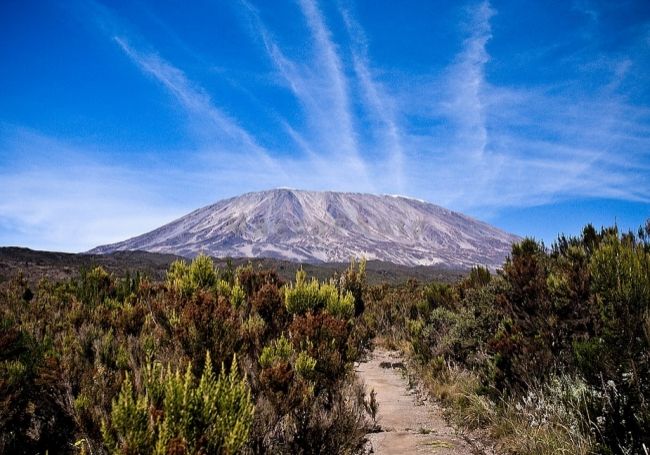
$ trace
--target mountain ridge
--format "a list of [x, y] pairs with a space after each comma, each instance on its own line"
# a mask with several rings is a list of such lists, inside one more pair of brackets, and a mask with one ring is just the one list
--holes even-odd
[[201, 208], [149, 232], [118, 243], [96, 247], [90, 253], [105, 253], [123, 250], [140, 250], [192, 257], [202, 252], [216, 257], [267, 257], [312, 263], [333, 262], [344, 262], [354, 257], [391, 262], [402, 265], [442, 265], [452, 267], [467, 267], [482, 265], [494, 268], [500, 266], [518, 237], [460, 213], [420, 200], [403, 196], [344, 192], [275, 189], [259, 192], [251, 192], [225, 199]]

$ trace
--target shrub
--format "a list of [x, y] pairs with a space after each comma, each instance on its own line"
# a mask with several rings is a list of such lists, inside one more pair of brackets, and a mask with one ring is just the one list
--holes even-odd
[[307, 379], [312, 379], [314, 375], [315, 367], [316, 369], [317, 360], [312, 357], [308, 354], [302, 350], [298, 355], [295, 361], [295, 369], [298, 374]]
[[300, 268], [296, 274], [295, 286], [291, 284], [285, 288], [285, 305], [287, 310], [290, 314], [299, 315], [305, 314], [309, 311], [315, 311], [324, 307], [327, 301], [329, 294], [327, 290], [321, 293], [320, 285], [316, 279], [312, 279], [308, 284], [306, 278], [306, 272]]
[[208, 255], [201, 254], [194, 258], [189, 268], [189, 277], [193, 289], [208, 289], [213, 287], [217, 282], [217, 276], [212, 259]]
[[324, 389], [329, 389], [342, 378], [348, 361], [346, 348], [349, 338], [349, 330], [346, 322], [325, 313], [321, 313], [296, 317], [290, 326], [290, 332], [292, 336], [292, 341], [295, 348], [303, 350], [317, 361], [315, 372], [317, 380], [317, 392]]
[[[599, 314], [597, 336], [589, 342], [576, 345], [576, 355], [584, 373], [600, 389], [601, 399], [594, 401], [593, 412], [602, 417], [602, 422], [598, 428], [605, 446], [617, 452], [640, 452], [650, 445], [650, 352], [650, 344], [647, 334], [647, 320], [650, 309], [650, 254], [642, 243], [638, 244], [633, 240], [611, 235], [603, 239], [593, 254], [589, 265], [592, 287]], [[583, 361], [586, 354], [592, 356], [591, 363]]]
[[218, 277], [214, 267], [214, 263], [210, 257], [200, 253], [189, 265], [183, 260], [176, 260], [171, 264], [166, 276], [166, 283], [169, 288], [183, 295], [188, 296], [199, 289], [211, 289], [217, 286]]
[[110, 421], [104, 423], [102, 430], [104, 441], [109, 452], [118, 454], [143, 453], [165, 454], [170, 453], [218, 453], [231, 454], [239, 452], [248, 440], [254, 410], [248, 385], [238, 374], [235, 358], [229, 375], [223, 369], [218, 377], [214, 374], [209, 354], [207, 353], [203, 372], [198, 384], [189, 364], [184, 375], [178, 370], [172, 371], [170, 367], [165, 368], [159, 363], [149, 364], [146, 369], [142, 390], [136, 393], [129, 375], [124, 381], [119, 395], [113, 402]]
[[233, 307], [237, 309], [241, 307], [244, 303], [246, 299], [246, 295], [243, 288], [242, 288], [237, 281], [230, 291], [230, 302]]
[[348, 290], [339, 289], [332, 283], [325, 283], [321, 284], [314, 278], [308, 283], [306, 279], [306, 273], [301, 269], [297, 272], [295, 285], [291, 284], [285, 288], [285, 305], [289, 313], [295, 315], [303, 315], [308, 312], [315, 312], [324, 309], [330, 314], [341, 319], [349, 319], [353, 317], [355, 313], [355, 298], [352, 292]]
[[330, 285], [333, 290], [327, 300], [326, 307], [326, 311], [333, 316], [345, 320], [347, 320], [353, 317], [355, 313], [355, 300], [353, 294], [349, 291], [345, 291], [345, 293], [340, 295], [338, 291], [335, 287]]
[[82, 269], [80, 279], [76, 287], [77, 297], [87, 305], [97, 305], [103, 302], [105, 298], [111, 295], [114, 291], [112, 279], [109, 273], [104, 270], [100, 265], [89, 269]]
[[189, 278], [189, 267], [186, 261], [180, 259], [172, 262], [166, 274], [166, 283], [167, 287], [183, 295], [190, 295], [193, 289], [191, 281]]
[[39, 341], [18, 326], [17, 321], [0, 318], [0, 453], [22, 454], [43, 453], [51, 447], [63, 447], [72, 436], [74, 424], [65, 405], [65, 400], [61, 385], [60, 370], [47, 344]]
[[[191, 262], [177, 261], [170, 266], [164, 283], [151, 282], [137, 274], [118, 278], [99, 268], [86, 270], [79, 276], [63, 282], [42, 281], [31, 296], [27, 295], [28, 283], [21, 277], [0, 284], [0, 453], [95, 453], [226, 453], [243, 450], [249, 453], [309, 453], [315, 449], [334, 454], [339, 448], [351, 453], [365, 434], [349, 383], [352, 376], [351, 364], [368, 332], [359, 331], [351, 338], [358, 319], [351, 318], [350, 289], [343, 289], [336, 280], [325, 284], [298, 279], [299, 286], [316, 288], [316, 299], [303, 314], [287, 312], [282, 284], [274, 272], [256, 270], [249, 266], [218, 273], [208, 257], [200, 257]], [[235, 353], [250, 382], [250, 391], [240, 376], [229, 382], [242, 387], [226, 386], [239, 365], [232, 364]], [[222, 364], [222, 374], [215, 380], [208, 366], [202, 368], [207, 351], [216, 365]], [[221, 418], [207, 418], [209, 402], [215, 402]], [[230, 396], [242, 406], [219, 405]]]
[[353, 297], [354, 309], [354, 316], [359, 316], [364, 312], [365, 306], [365, 301], [364, 294], [366, 290], [366, 285], [365, 281], [366, 275], [366, 261], [364, 257], [357, 265], [353, 258], [347, 270], [340, 276], [338, 286], [342, 294], [351, 293]]
[[262, 368], [268, 368], [279, 362], [288, 362], [293, 354], [293, 348], [289, 340], [282, 335], [281, 337], [273, 341], [270, 345], [263, 348], [259, 361]]
[[252, 307], [266, 323], [269, 327], [271, 333], [278, 333], [286, 325], [288, 316], [286, 308], [283, 303], [281, 293], [276, 284], [266, 283], [255, 293], [251, 300]]
[[440, 307], [447, 308], [453, 308], [458, 300], [457, 294], [453, 286], [443, 283], [438, 283], [434, 282], [426, 286], [424, 290], [424, 297], [428, 304], [428, 308], [433, 309]]
[[180, 304], [179, 313], [180, 320], [174, 332], [175, 338], [186, 353], [194, 362], [199, 362], [205, 351], [210, 351], [218, 363], [228, 363], [234, 354], [237, 353], [242, 344], [241, 329], [242, 321], [239, 312], [222, 297], [216, 299], [213, 293], [198, 291], [189, 298], [175, 303]]

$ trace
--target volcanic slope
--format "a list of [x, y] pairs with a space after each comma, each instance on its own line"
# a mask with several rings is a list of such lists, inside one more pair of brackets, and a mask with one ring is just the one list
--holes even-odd
[[353, 257], [390, 262], [402, 265], [436, 265], [453, 268], [483, 265], [492, 268], [500, 266], [518, 237], [464, 215], [427, 202], [400, 196], [276, 189], [267, 191], [250, 193], [224, 200], [197, 210], [148, 233], [118, 243], [96, 247], [90, 253], [108, 253], [125, 250], [140, 250], [191, 257], [203, 253], [218, 257], [265, 257], [312, 263], [349, 261]]

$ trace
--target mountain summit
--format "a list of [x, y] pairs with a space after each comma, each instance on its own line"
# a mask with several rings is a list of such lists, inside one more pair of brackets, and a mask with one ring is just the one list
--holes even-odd
[[108, 253], [121, 250], [143, 250], [192, 257], [202, 252], [217, 257], [270, 257], [312, 263], [349, 261], [353, 256], [405, 265], [438, 265], [452, 267], [469, 267], [475, 265], [484, 265], [493, 268], [501, 265], [517, 237], [469, 217], [423, 201], [399, 196], [275, 189], [267, 191], [249, 193], [221, 201], [200, 209], [148, 233], [117, 243], [94, 248], [91, 253]]

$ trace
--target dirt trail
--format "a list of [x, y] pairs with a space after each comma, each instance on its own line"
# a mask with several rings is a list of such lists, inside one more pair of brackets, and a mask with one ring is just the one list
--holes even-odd
[[370, 355], [367, 361], [360, 364], [357, 369], [357, 376], [365, 383], [368, 394], [374, 389], [379, 407], [377, 420], [382, 431], [369, 434], [368, 438], [372, 446], [372, 453], [381, 455], [434, 454], [451, 454], [466, 455], [483, 453], [471, 444], [446, 423], [438, 406], [434, 403], [421, 399], [415, 390], [409, 388], [408, 381], [404, 373], [404, 361], [399, 352], [376, 348]]

